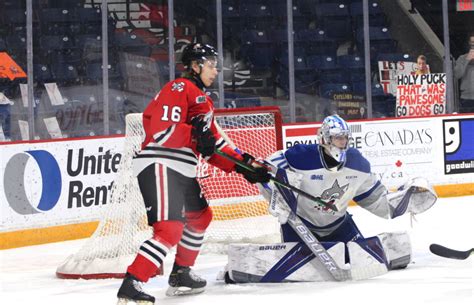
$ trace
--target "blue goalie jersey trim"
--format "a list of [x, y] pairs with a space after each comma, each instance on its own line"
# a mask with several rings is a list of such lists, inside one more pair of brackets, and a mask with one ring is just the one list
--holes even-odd
[[318, 146], [317, 144], [300, 144], [292, 147], [285, 151], [285, 157], [290, 166], [296, 169], [303, 170], [314, 170], [319, 169], [324, 167], [321, 162], [319, 155]]
[[366, 173], [370, 173], [371, 171], [371, 167], [369, 162], [357, 149], [353, 148], [349, 148], [347, 152], [347, 160], [345, 166], [345, 167], [362, 172]]
[[[285, 151], [285, 157], [290, 166], [296, 169], [303, 170], [315, 170], [325, 168], [321, 161], [319, 149], [317, 144], [300, 144], [292, 147]], [[347, 160], [344, 167], [366, 173], [370, 173], [370, 164], [356, 148], [349, 148], [347, 151]]]

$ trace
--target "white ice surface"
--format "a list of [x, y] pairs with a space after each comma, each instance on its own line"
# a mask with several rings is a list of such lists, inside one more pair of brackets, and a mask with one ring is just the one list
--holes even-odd
[[[208, 285], [206, 292], [201, 295], [169, 298], [164, 295], [167, 285], [167, 276], [173, 261], [172, 254], [167, 257], [165, 268], [165, 276], [152, 279], [145, 285], [145, 290], [157, 298], [156, 304], [216, 304], [220, 305], [281, 304], [295, 305], [312, 304], [386, 304], [409, 305], [474, 304], [473, 292], [474, 256], [462, 261], [438, 257], [430, 253], [428, 249], [429, 244], [436, 243], [460, 250], [466, 250], [474, 247], [473, 235], [474, 196], [440, 199], [432, 209], [423, 214], [417, 216], [417, 221], [410, 225], [410, 217], [406, 215], [394, 220], [384, 220], [357, 207], [350, 209], [359, 228], [366, 238], [381, 232], [406, 230], [410, 233], [413, 247], [413, 261], [406, 270], [392, 271], [380, 277], [358, 282], [341, 282], [227, 285], [214, 279], [226, 262], [226, 256], [214, 254], [201, 254], [195, 266], [196, 272], [207, 279]], [[55, 269], [68, 255], [76, 251], [85, 240], [65, 242], [0, 251], [0, 275], [1, 285], [0, 304], [116, 304], [116, 296], [121, 280], [63, 280], [55, 278]]]

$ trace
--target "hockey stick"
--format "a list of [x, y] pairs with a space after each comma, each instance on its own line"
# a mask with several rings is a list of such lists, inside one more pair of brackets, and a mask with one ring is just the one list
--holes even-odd
[[474, 253], [474, 248], [471, 249], [466, 251], [461, 251], [452, 249], [436, 244], [431, 244], [429, 248], [432, 253], [439, 256], [447, 258], [457, 259], [462, 260], [466, 259]]
[[[300, 189], [295, 187], [292, 185], [274, 177], [274, 176], [270, 175], [270, 180], [276, 184], [284, 187], [293, 191], [298, 194], [307, 198], [317, 203], [322, 206], [334, 211], [338, 211], [335, 205], [324, 201], [320, 198], [312, 195]], [[216, 148], [215, 153], [233, 162], [237, 165], [242, 167], [250, 171], [256, 171], [253, 167], [246, 164], [240, 160], [233, 157], [217, 149]]]

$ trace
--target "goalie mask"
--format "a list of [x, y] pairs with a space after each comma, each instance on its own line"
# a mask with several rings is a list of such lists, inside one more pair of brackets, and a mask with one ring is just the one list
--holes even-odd
[[320, 145], [324, 148], [326, 153], [338, 162], [343, 164], [346, 160], [346, 153], [350, 143], [351, 139], [351, 132], [348, 125], [342, 118], [337, 115], [333, 115], [325, 118], [322, 125], [319, 130], [319, 141]]

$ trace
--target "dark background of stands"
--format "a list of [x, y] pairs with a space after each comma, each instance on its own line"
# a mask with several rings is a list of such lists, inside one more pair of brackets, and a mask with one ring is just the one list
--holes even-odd
[[[363, 14], [362, 1], [336, 0], [293, 0], [294, 75], [289, 76], [287, 0], [222, 0], [224, 62], [222, 68], [224, 75], [224, 97], [219, 99], [218, 83], [209, 91], [216, 104], [231, 108], [266, 105], [278, 105], [282, 109], [285, 122], [317, 121], [336, 110], [348, 118], [358, 118], [367, 116], [363, 29]], [[63, 137], [104, 135], [104, 107], [102, 69], [102, 22], [101, 1], [33, 0], [33, 53], [35, 134], [37, 138], [51, 138], [43, 119], [56, 117]], [[141, 111], [170, 77], [168, 27], [168, 1], [155, 1], [109, 0], [108, 5], [107, 31], [108, 39], [109, 134], [124, 133], [124, 119], [126, 114]], [[395, 97], [384, 93], [378, 82], [378, 61], [415, 61], [418, 54], [426, 54], [432, 72], [444, 72], [443, 59], [416, 29], [394, 0], [369, 0], [370, 61], [370, 76], [374, 117], [394, 117]], [[176, 62], [175, 69], [177, 77], [183, 68], [179, 61], [182, 49], [189, 42], [203, 42], [217, 46], [216, 11], [215, 1], [192, 0], [175, 0], [174, 4], [174, 47]], [[1, 0], [0, 5], [0, 52], [7, 52], [27, 73], [26, 30], [26, 0]], [[28, 108], [23, 106], [20, 84], [26, 84], [26, 79], [0, 79], [0, 90], [14, 105], [0, 105], [0, 123], [7, 139], [21, 140], [18, 120], [28, 121]], [[449, 6], [451, 50], [453, 59], [466, 52], [466, 35], [473, 27], [473, 12], [456, 13], [454, 0]], [[421, 15], [439, 41], [443, 39], [441, 0], [431, 1], [411, 0], [412, 9]], [[65, 103], [60, 106], [50, 102], [44, 83], [57, 83]], [[295, 117], [291, 118], [289, 81], [293, 77], [295, 81]], [[354, 109], [341, 109], [337, 102], [336, 95], [356, 105]]]

